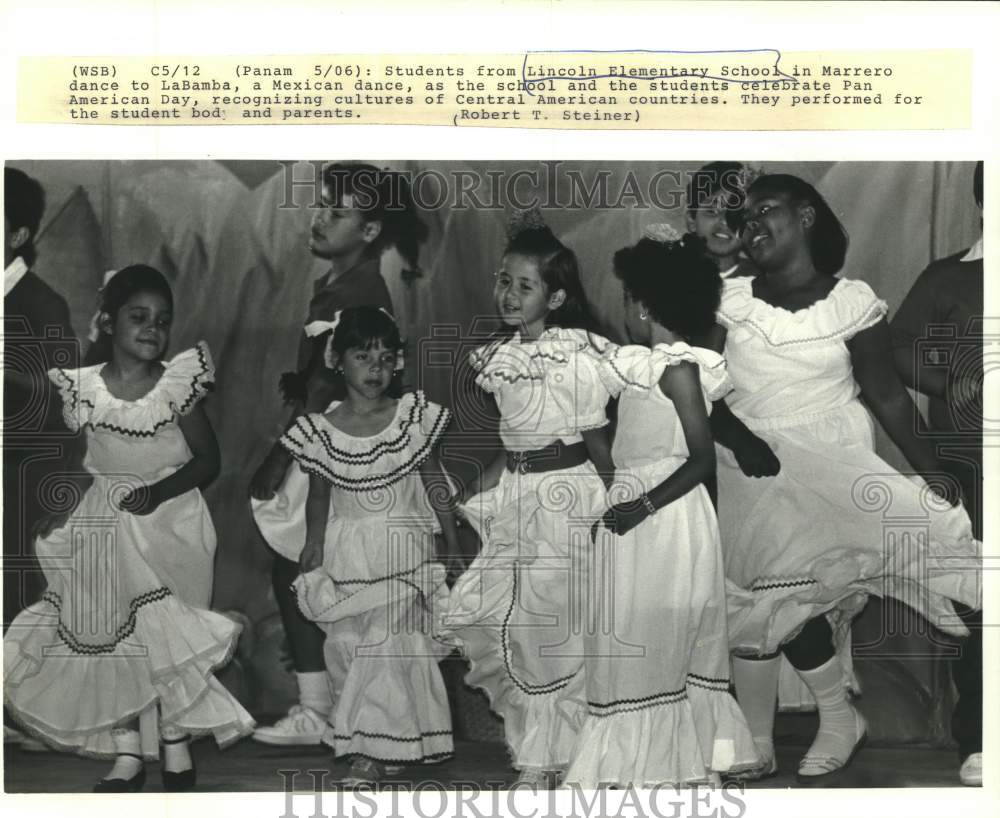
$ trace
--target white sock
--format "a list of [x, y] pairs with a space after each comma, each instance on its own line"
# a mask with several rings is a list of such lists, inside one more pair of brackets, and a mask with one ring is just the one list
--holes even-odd
[[165, 771], [173, 773], [183, 772], [192, 768], [193, 764], [189, 747], [189, 738], [185, 732], [171, 725], [163, 724], [161, 728], [161, 739], [163, 743], [163, 767]]
[[763, 760], [767, 761], [774, 756], [773, 733], [781, 659], [780, 655], [765, 659], [747, 659], [734, 656], [732, 660], [733, 678], [738, 702], [750, 728], [751, 734]]
[[[855, 711], [848, 699], [842, 671], [838, 658], [835, 656], [819, 667], [808, 671], [796, 670], [816, 700], [820, 723], [816, 738], [807, 753], [807, 757], [829, 757], [845, 763], [861, 736]], [[823, 770], [818, 766], [817, 771]]]
[[318, 713], [325, 718], [333, 708], [333, 701], [330, 689], [327, 672], [296, 673], [299, 691], [300, 703]]
[[117, 728], [112, 731], [112, 737], [115, 750], [118, 754], [112, 768], [104, 779], [117, 779], [128, 780], [138, 774], [143, 765], [139, 732], [134, 730]]

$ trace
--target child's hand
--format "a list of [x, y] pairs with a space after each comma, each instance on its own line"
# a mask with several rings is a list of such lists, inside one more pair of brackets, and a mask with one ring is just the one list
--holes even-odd
[[324, 548], [322, 543], [307, 543], [303, 549], [299, 561], [300, 569], [301, 573], [305, 574], [321, 566], [323, 562], [324, 552]]
[[140, 516], [145, 516], [156, 510], [160, 504], [151, 486], [143, 485], [131, 491], [120, 500], [119, 505], [120, 509], [129, 513]]
[[741, 469], [746, 476], [753, 477], [770, 477], [778, 474], [780, 470], [780, 462], [769, 445], [758, 436], [748, 433], [737, 448], [733, 448], [733, 453]]
[[613, 505], [604, 515], [601, 521], [592, 528], [592, 539], [596, 540], [598, 526], [602, 525], [617, 536], [623, 536], [636, 527], [651, 515], [641, 499]]
[[46, 538], [53, 532], [62, 528], [67, 524], [68, 520], [71, 515], [70, 510], [58, 513], [49, 513], [37, 520], [32, 529], [33, 537]]

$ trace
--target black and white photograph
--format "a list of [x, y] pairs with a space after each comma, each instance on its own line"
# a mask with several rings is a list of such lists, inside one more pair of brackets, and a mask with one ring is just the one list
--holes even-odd
[[379, 160], [351, 154], [293, 159], [47, 159], [7, 156], [4, 162], [3, 476], [4, 786], [7, 793], [274, 793], [326, 791], [379, 792], [420, 788], [542, 791], [651, 788], [751, 790], [973, 788], [983, 785], [983, 449], [994, 436], [983, 407], [1000, 352], [984, 296], [984, 161], [972, 160], [780, 161], [735, 155], [665, 158], [479, 160]]

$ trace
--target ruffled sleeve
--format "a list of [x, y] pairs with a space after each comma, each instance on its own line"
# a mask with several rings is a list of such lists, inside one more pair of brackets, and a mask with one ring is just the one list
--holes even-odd
[[771, 305], [753, 296], [751, 277], [725, 280], [720, 307], [717, 314], [720, 323], [729, 330], [745, 330], [762, 337], [772, 346], [781, 347], [846, 341], [859, 332], [879, 322], [889, 312], [886, 302], [878, 297], [867, 283], [854, 279], [841, 279], [826, 297], [801, 310], [791, 311]]
[[405, 430], [409, 432], [409, 450], [417, 465], [423, 462], [437, 444], [451, 422], [452, 415], [449, 409], [428, 400], [423, 392], [419, 391], [412, 393], [412, 402]]
[[165, 365], [165, 370], [156, 389], [157, 395], [173, 415], [187, 415], [196, 403], [205, 397], [212, 387], [215, 379], [215, 367], [206, 343], [200, 341], [195, 347], [180, 353]]
[[606, 408], [612, 394], [602, 376], [603, 358], [615, 348], [614, 344], [599, 336], [580, 330], [549, 330], [538, 340], [534, 354], [542, 365], [547, 393], [556, 406], [567, 430], [578, 432], [602, 427], [608, 423]]
[[612, 394], [616, 395], [627, 389], [643, 392], [652, 392], [657, 389], [665, 368], [685, 362], [692, 363], [698, 366], [701, 386], [707, 400], [712, 401], [719, 399], [733, 389], [723, 357], [714, 351], [679, 342], [672, 344], [660, 344], [652, 349], [642, 346], [629, 345], [615, 348], [603, 357], [602, 376]]
[[93, 407], [92, 403], [81, 401], [80, 388], [80, 370], [66, 370], [55, 368], [47, 372], [49, 380], [55, 385], [62, 401], [62, 414], [64, 422], [71, 431], [77, 431], [89, 421], [90, 411]]
[[541, 381], [544, 377], [544, 371], [539, 360], [530, 354], [525, 345], [509, 340], [497, 340], [476, 349], [470, 355], [469, 362], [476, 374], [475, 384], [492, 395], [499, 394], [506, 386], [524, 381]]
[[826, 300], [831, 302], [831, 330], [839, 338], [847, 340], [862, 331], [873, 326], [883, 319], [888, 314], [888, 306], [885, 300], [879, 298], [867, 282], [855, 279], [846, 279], [841, 281], [835, 292]]
[[323, 422], [321, 415], [308, 414], [300, 417], [279, 439], [279, 444], [286, 449], [306, 472], [325, 476], [329, 466], [328, 454], [323, 444], [323, 433], [319, 425]]

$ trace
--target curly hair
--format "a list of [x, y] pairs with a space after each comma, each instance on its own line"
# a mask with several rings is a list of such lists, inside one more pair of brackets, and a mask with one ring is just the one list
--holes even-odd
[[704, 240], [692, 233], [686, 233], [679, 242], [663, 242], [643, 237], [637, 244], [618, 250], [614, 256], [614, 271], [631, 299], [640, 302], [657, 323], [688, 340], [710, 329], [715, 323], [721, 295], [722, 282], [715, 265], [706, 253]]

